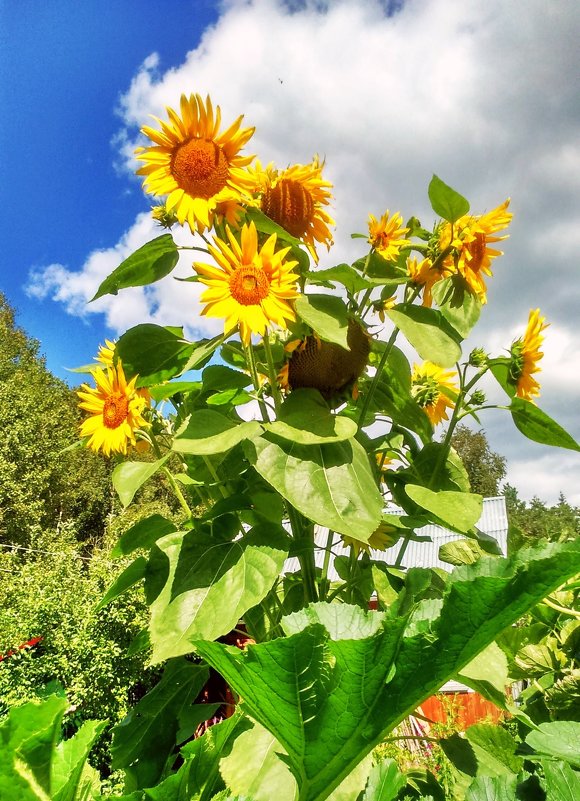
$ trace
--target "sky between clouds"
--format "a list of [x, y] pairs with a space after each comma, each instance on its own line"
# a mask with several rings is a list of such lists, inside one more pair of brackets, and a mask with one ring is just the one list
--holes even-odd
[[[278, 166], [309, 162], [316, 152], [326, 159], [325, 175], [334, 185], [335, 245], [330, 254], [320, 254], [322, 268], [362, 256], [360, 241], [350, 239], [350, 232], [365, 232], [368, 213], [400, 210], [405, 219], [414, 214], [430, 226], [433, 220], [426, 189], [433, 172], [470, 199], [473, 213], [488, 212], [510, 195], [514, 218], [502, 258], [494, 261], [494, 277], [488, 282], [488, 299], [474, 341], [498, 356], [523, 332], [530, 308], [540, 307], [550, 324], [545, 340], [540, 406], [580, 440], [580, 347], [577, 318], [580, 299], [580, 4], [575, 0], [547, 3], [536, 0], [460, 0], [409, 0], [389, 16], [377, 0], [352, 0], [292, 2], [230, 0], [221, 6], [219, 18], [199, 36], [191, 8], [184, 14], [183, 25], [192, 27], [192, 48], [182, 63], [168, 68], [152, 52], [119, 98], [120, 120], [112, 157], [131, 187], [136, 183], [132, 153], [150, 113], [164, 117], [164, 105], [177, 106], [181, 92], [209, 93], [227, 122], [244, 113], [244, 123], [257, 129], [246, 151]], [[221, 321], [199, 318], [199, 286], [168, 279], [145, 289], [126, 290], [86, 306], [102, 279], [136, 248], [160, 233], [146, 213], [149, 203], [144, 197], [143, 212], [128, 222], [122, 239], [88, 253], [83, 264], [54, 263], [31, 267], [26, 292], [40, 304], [56, 303], [78, 318], [101, 315], [113, 337], [141, 321], [166, 325], [185, 324], [192, 338], [218, 333]], [[481, 419], [491, 445], [508, 458], [508, 480], [527, 498], [535, 494], [552, 503], [562, 489], [571, 503], [580, 504], [580, 454], [529, 443], [516, 431], [507, 413], [489, 412]], [[182, 257], [175, 275], [190, 275], [191, 257]]]

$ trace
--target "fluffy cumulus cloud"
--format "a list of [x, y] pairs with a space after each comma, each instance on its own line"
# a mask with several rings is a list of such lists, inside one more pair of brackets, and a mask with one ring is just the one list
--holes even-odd
[[[551, 324], [546, 337], [541, 406], [580, 439], [578, 414], [580, 355], [576, 323], [580, 292], [577, 259], [580, 225], [580, 88], [578, 83], [580, 7], [576, 0], [547, 4], [541, 0], [446, 2], [442, 0], [409, 0], [392, 4], [373, 0], [307, 0], [285, 3], [280, 0], [227, 0], [218, 19], [179, 66], [164, 71], [154, 53], [145, 62], [119, 103], [123, 126], [118, 138], [118, 159], [131, 173], [139, 128], [151, 114], [163, 116], [165, 105], [177, 106], [181, 92], [209, 93], [221, 107], [225, 122], [244, 112], [246, 123], [257, 127], [248, 149], [278, 166], [309, 161], [316, 152], [326, 159], [325, 173], [335, 186], [336, 247], [320, 261], [323, 267], [361, 255], [349, 233], [364, 230], [368, 213], [380, 214], [388, 208], [432, 222], [426, 189], [433, 171], [469, 198], [476, 214], [493, 208], [510, 195], [515, 216], [503, 258], [497, 261], [478, 335], [499, 353], [525, 328], [529, 309], [539, 305]], [[522, 444], [510, 421], [495, 422], [491, 413], [483, 422], [492, 446], [514, 461], [508, 478], [524, 490], [554, 500], [560, 488], [579, 501], [580, 458], [575, 453], [545, 457], [540, 446]], [[104, 314], [115, 332], [146, 319], [168, 324], [195, 319], [197, 332], [215, 334], [217, 323], [197, 318], [199, 287], [166, 279], [148, 290], [136, 290], [98, 301], [90, 311]], [[29, 291], [63, 302], [72, 314], [86, 314], [84, 303], [120, 257], [154, 235], [150, 221], [140, 216], [122, 241], [107, 251], [90, 254], [79, 273], [55, 264], [33, 275]], [[559, 458], [567, 467], [560, 487], [551, 479]]]

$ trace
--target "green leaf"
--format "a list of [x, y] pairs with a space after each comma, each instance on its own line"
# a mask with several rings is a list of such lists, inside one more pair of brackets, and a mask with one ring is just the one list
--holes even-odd
[[404, 489], [409, 498], [441, 520], [443, 525], [464, 533], [470, 531], [480, 518], [482, 510], [482, 496], [470, 493], [445, 491], [434, 492], [424, 487], [418, 485], [408, 484]]
[[351, 266], [347, 264], [340, 264], [328, 269], [312, 271], [308, 275], [308, 283], [315, 284], [321, 284], [325, 286], [332, 286], [336, 283], [343, 285], [349, 293], [353, 295], [364, 289], [370, 288], [374, 284], [365, 278]]
[[251, 439], [259, 434], [261, 425], [254, 421], [236, 423], [216, 411], [207, 409], [193, 412], [176, 433], [172, 449], [177, 452], [203, 456], [223, 453], [230, 450], [245, 439]]
[[191, 343], [184, 341], [183, 336], [163, 327], [152, 324], [141, 324], [130, 329], [120, 337], [116, 345], [116, 353], [122, 363], [127, 378], [139, 374], [138, 387], [161, 383], [181, 374], [185, 369], [195, 346]]
[[192, 663], [182, 659], [174, 659], [167, 664], [160, 682], [142, 698], [123, 720], [114, 727], [111, 751], [113, 769], [126, 768], [135, 787], [150, 787], [157, 783], [162, 776], [167, 761], [175, 747], [179, 715], [195, 700], [209, 677], [207, 666]]
[[193, 641], [200, 638], [211, 640], [228, 633], [234, 628], [245, 611], [259, 603], [266, 595], [280, 574], [288, 551], [288, 536], [282, 528], [271, 523], [256, 527], [243, 537], [232, 542], [217, 539], [209, 534], [192, 531], [185, 534], [171, 534], [157, 542], [157, 547], [170, 566], [165, 584], [151, 605], [150, 636], [153, 649], [151, 660], [155, 664], [170, 657], [190, 653], [193, 649]]
[[475, 778], [467, 790], [465, 797], [465, 801], [516, 801], [517, 797], [516, 793], [517, 777], [513, 775], [511, 776], [498, 776], [494, 777], [486, 776], [479, 776]]
[[580, 446], [570, 434], [538, 407], [530, 401], [514, 397], [509, 407], [516, 427], [530, 440], [544, 444], [560, 447], [580, 452]]
[[397, 763], [392, 759], [385, 759], [373, 767], [370, 773], [368, 781], [362, 801], [394, 801], [397, 799], [399, 792], [407, 783], [405, 776], [399, 770]]
[[537, 731], [530, 732], [526, 738], [526, 743], [540, 754], [545, 755], [568, 762], [575, 767], [580, 767], [580, 722], [572, 721], [541, 722]]
[[88, 755], [94, 743], [106, 727], [106, 721], [92, 721], [84, 722], [72, 738], [62, 742], [56, 747], [53, 757], [51, 768], [51, 798], [55, 801], [79, 801], [79, 789], [83, 783], [83, 773], [87, 765]]
[[492, 644], [479, 654], [457, 675], [457, 679], [470, 687], [501, 708], [506, 708], [506, 688], [509, 682], [507, 658], [496, 642]]
[[449, 578], [441, 600], [426, 599], [415, 604], [410, 619], [389, 617], [374, 635], [356, 640], [348, 639], [332, 640], [324, 626], [315, 623], [294, 634], [240, 650], [217, 643], [197, 642], [197, 650], [244, 700], [244, 710], [280, 740], [299, 785], [301, 801], [322, 801], [389, 731], [490, 644], [500, 632], [580, 569], [580, 543], [572, 542], [524, 550], [509, 559], [484, 558], [475, 565], [456, 569]]
[[482, 305], [476, 294], [471, 291], [463, 276], [457, 274], [433, 284], [432, 295], [443, 316], [463, 339], [467, 337], [478, 320], [482, 309]]
[[453, 366], [461, 357], [461, 348], [457, 332], [452, 328], [439, 311], [421, 306], [409, 304], [399, 304], [386, 312], [394, 325], [398, 327], [422, 359], [445, 368]]
[[461, 539], [444, 543], [439, 549], [438, 554], [438, 558], [442, 561], [455, 566], [468, 564], [472, 564], [482, 557], [485, 553], [476, 541], [467, 539]]
[[96, 607], [94, 611], [98, 611], [106, 606], [112, 601], [144, 578], [148, 560], [141, 556], [129, 564], [110, 587]]
[[453, 223], [469, 212], [469, 202], [461, 195], [442, 181], [438, 176], [433, 175], [428, 190], [428, 195], [433, 209], [435, 213], [447, 221]]
[[355, 422], [349, 418], [331, 413], [327, 403], [317, 390], [300, 388], [288, 395], [281, 407], [277, 421], [264, 425], [264, 429], [277, 436], [303, 445], [320, 444], [335, 441], [343, 441], [354, 436], [358, 430]]
[[247, 387], [251, 384], [251, 378], [248, 374], [235, 370], [224, 365], [210, 365], [204, 369], [202, 374], [203, 392], [212, 392], [222, 391], [230, 389], [241, 389]]
[[152, 462], [123, 462], [116, 466], [112, 474], [112, 483], [124, 507], [127, 507], [131, 502], [135, 494], [143, 484], [157, 472], [165, 463], [171, 454], [167, 454], [160, 459]]
[[181, 371], [183, 373], [203, 367], [217, 348], [221, 345], [228, 334], [221, 334], [209, 340], [201, 340], [194, 344], [187, 360]]
[[286, 764], [278, 757], [279, 753], [284, 754], [284, 750], [276, 738], [265, 728], [255, 723], [252, 728], [242, 733], [235, 741], [229, 755], [220, 761], [220, 772], [232, 794], [250, 798], [254, 801], [291, 801], [295, 800], [297, 787], [295, 779]]
[[385, 619], [384, 614], [362, 609], [356, 606], [321, 603], [312, 603], [307, 607], [283, 617], [281, 624], [286, 634], [291, 635], [304, 630], [307, 626], [319, 623], [325, 627], [332, 640], [351, 639], [362, 639], [375, 635], [381, 628]]
[[515, 397], [516, 387], [515, 383], [511, 377], [511, 359], [503, 357], [499, 357], [494, 359], [490, 359], [488, 363], [492, 374], [500, 386], [506, 393], [511, 398]]
[[466, 731], [466, 737], [471, 744], [478, 762], [477, 775], [499, 776], [504, 775], [516, 775], [523, 767], [523, 758], [516, 755], [517, 743], [508, 731], [497, 725], [481, 723], [469, 727]]
[[248, 219], [254, 221], [258, 231], [270, 235], [274, 232], [283, 244], [287, 244], [291, 246], [290, 254], [285, 257], [285, 261], [296, 260], [299, 266], [299, 270], [302, 275], [306, 275], [309, 271], [310, 267], [310, 258], [303, 248], [301, 240], [294, 237], [280, 225], [276, 223], [261, 211], [256, 208], [248, 207], [244, 210]]
[[129, 554], [140, 548], [148, 549], [161, 537], [176, 530], [176, 525], [171, 521], [158, 514], [154, 514], [137, 522], [121, 535], [119, 540], [113, 549], [111, 555], [114, 558]]
[[188, 394], [192, 393], [199, 394], [202, 386], [200, 382], [194, 382], [176, 381], [147, 387], [154, 401], [159, 402], [167, 399], [179, 394]]
[[300, 318], [315, 331], [322, 340], [335, 343], [347, 350], [350, 350], [347, 340], [349, 316], [348, 311], [344, 302], [341, 298], [332, 295], [314, 294], [300, 294], [295, 302], [296, 310]]
[[309, 520], [328, 527], [337, 532], [366, 542], [379, 525], [383, 502], [370, 468], [368, 457], [363, 447], [355, 439], [318, 445], [303, 445], [285, 440], [270, 439], [270, 434], [245, 443], [245, 454], [260, 475]]
[[561, 762], [554, 762], [546, 760], [543, 764], [543, 769], [545, 777], [545, 781], [548, 794], [547, 801], [578, 801], [580, 798], [580, 777], [578, 773], [571, 768], [568, 764]]
[[179, 256], [177, 248], [170, 234], [164, 234], [142, 246], [124, 261], [102, 282], [92, 300], [93, 301], [106, 294], [116, 295], [119, 289], [130, 287], [147, 285], [157, 281], [169, 274], [177, 264]]

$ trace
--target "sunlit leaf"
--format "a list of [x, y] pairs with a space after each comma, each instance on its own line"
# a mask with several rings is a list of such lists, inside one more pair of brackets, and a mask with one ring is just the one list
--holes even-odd
[[458, 334], [450, 325], [439, 311], [421, 306], [409, 304], [400, 304], [386, 312], [390, 319], [401, 331], [423, 360], [429, 361], [441, 367], [451, 367], [461, 358], [461, 347]]
[[432, 207], [436, 214], [449, 222], [455, 222], [461, 217], [468, 213], [470, 207], [468, 201], [456, 191], [446, 184], [437, 176], [433, 174], [428, 190], [428, 194]]
[[177, 248], [170, 234], [163, 234], [139, 248], [124, 261], [102, 282], [92, 300], [95, 300], [106, 294], [116, 295], [119, 289], [130, 287], [147, 285], [157, 281], [169, 274], [177, 264], [179, 256]]
[[306, 295], [301, 293], [295, 302], [296, 310], [300, 318], [315, 331], [322, 340], [335, 343], [348, 350], [349, 350], [347, 339], [349, 318], [348, 311], [344, 302], [341, 298], [332, 295], [312, 294]]

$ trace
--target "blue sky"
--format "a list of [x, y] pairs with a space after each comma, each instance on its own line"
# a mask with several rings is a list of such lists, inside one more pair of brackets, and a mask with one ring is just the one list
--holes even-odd
[[[182, 0], [170, 4], [152, 0], [0, 2], [1, 202], [3, 224], [0, 288], [18, 311], [18, 323], [39, 340], [51, 371], [70, 381], [64, 368], [88, 363], [105, 337], [114, 338], [139, 321], [184, 326], [191, 337], [216, 334], [220, 323], [200, 317], [199, 286], [167, 278], [147, 290], [135, 288], [87, 305], [101, 280], [131, 252], [159, 233], [147, 213], [151, 204], [134, 173], [133, 150], [149, 114], [164, 115], [164, 105], [176, 106], [181, 92], [207, 94], [222, 108], [224, 123], [245, 113], [245, 124], [257, 126], [248, 151], [277, 164], [308, 163], [316, 152], [326, 158], [325, 175], [334, 185], [335, 247], [321, 258], [322, 268], [360, 257], [360, 241], [350, 239], [350, 232], [365, 230], [367, 216], [391, 209], [432, 222], [426, 189], [433, 172], [468, 197], [476, 214], [491, 210], [509, 196], [514, 218], [488, 286], [488, 300], [473, 342], [500, 356], [525, 329], [529, 310], [539, 306], [550, 323], [544, 347], [539, 405], [580, 441], [580, 340], [578, 336], [580, 217], [580, 4], [575, 0], [486, 0], [395, 0]], [[556, 501], [560, 489], [580, 506], [580, 455], [527, 442], [515, 430], [508, 414], [490, 414], [481, 420], [491, 445], [508, 458], [508, 480], [527, 496]], [[192, 269], [185, 256], [176, 271], [183, 276]]]
[[81, 265], [90, 251], [115, 243], [138, 213], [150, 207], [138, 184], [116, 169], [116, 156], [112, 141], [122, 125], [117, 110], [120, 97], [149, 53], [158, 52], [163, 69], [177, 65], [197, 43], [202, 32], [217, 16], [214, 3], [192, 0], [167, 5], [151, 0], [124, 0], [110, 4], [95, 0], [52, 0], [47, 3], [21, 0], [0, 3], [0, 97], [1, 101], [0, 154], [3, 175], [0, 184], [0, 206], [5, 210], [0, 268], [0, 288], [18, 312], [18, 323], [40, 342], [50, 370], [69, 382], [78, 380], [64, 369], [86, 363], [106, 332], [102, 317], [90, 317], [86, 322], [68, 314], [56, 303], [40, 303], [23, 291], [30, 268], [57, 262], [74, 266]]

